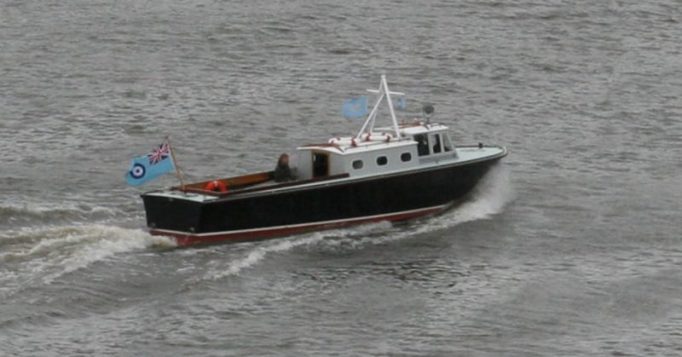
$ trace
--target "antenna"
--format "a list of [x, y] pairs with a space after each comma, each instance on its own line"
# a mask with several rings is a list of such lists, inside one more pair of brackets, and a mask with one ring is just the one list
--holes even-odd
[[422, 109], [423, 111], [425, 120], [427, 125], [430, 124], [430, 119], [435, 110], [433, 105], [429, 103], [425, 103], [427, 104], [424, 104]]

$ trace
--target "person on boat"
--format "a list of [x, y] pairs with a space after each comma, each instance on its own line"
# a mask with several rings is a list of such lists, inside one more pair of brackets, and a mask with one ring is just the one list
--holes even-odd
[[277, 165], [274, 171], [273, 177], [276, 182], [284, 182], [289, 181], [295, 179], [289, 166], [289, 158], [288, 154], [284, 153], [280, 155], [278, 160]]

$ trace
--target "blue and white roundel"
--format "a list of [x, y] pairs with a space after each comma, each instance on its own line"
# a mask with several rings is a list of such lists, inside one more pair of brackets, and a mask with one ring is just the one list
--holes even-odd
[[145, 167], [141, 164], [139, 163], [135, 163], [130, 171], [130, 175], [135, 179], [139, 179], [145, 176], [146, 171]]

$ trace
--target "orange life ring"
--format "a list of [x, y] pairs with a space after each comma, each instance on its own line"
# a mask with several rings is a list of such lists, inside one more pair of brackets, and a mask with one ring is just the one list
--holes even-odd
[[228, 191], [227, 185], [222, 181], [218, 180], [214, 180], [209, 182], [204, 186], [204, 190], [224, 193]]

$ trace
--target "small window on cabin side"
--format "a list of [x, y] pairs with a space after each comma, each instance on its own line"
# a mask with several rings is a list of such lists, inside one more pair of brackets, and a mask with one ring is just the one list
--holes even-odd
[[377, 158], [377, 164], [381, 166], [386, 165], [388, 161], [386, 156], [381, 156]]
[[417, 134], [419, 135], [414, 135], [414, 140], [417, 141], [417, 145], [418, 153], [419, 156], [424, 156], [429, 154], [429, 146], [428, 139], [426, 134]]
[[401, 161], [406, 162], [411, 161], [412, 155], [408, 152], [401, 154]]
[[433, 151], [434, 154], [439, 153], [442, 151], [440, 136], [441, 135], [436, 134], [432, 135], [432, 136], [434, 140]]
[[444, 150], [445, 152], [449, 152], [452, 151], [452, 145], [448, 135], [446, 134], [442, 134], [442, 139]]
[[357, 170], [362, 169], [364, 165], [362, 160], [356, 160], [352, 162], [352, 167]]

